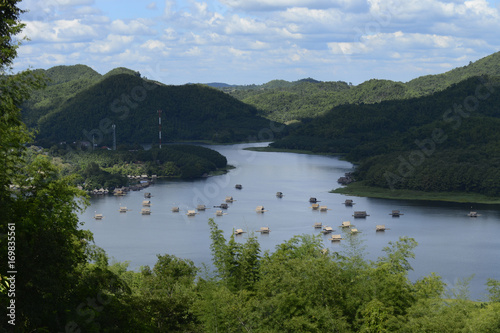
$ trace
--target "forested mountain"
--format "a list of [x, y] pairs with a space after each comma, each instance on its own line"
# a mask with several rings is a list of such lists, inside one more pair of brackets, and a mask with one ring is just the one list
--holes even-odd
[[[249, 136], [256, 136], [259, 130], [268, 126], [268, 121], [258, 116], [255, 108], [239, 101], [215, 89], [200, 85], [168, 86], [141, 78], [139, 73], [119, 68], [101, 77], [85, 66], [73, 66], [69, 68], [57, 68], [49, 72], [53, 77], [47, 89], [24, 104], [23, 115], [28, 124], [39, 129], [37, 139], [40, 144], [49, 145], [63, 141], [94, 141], [98, 144], [112, 145], [112, 124], [116, 124], [116, 138], [118, 143], [158, 143], [158, 110], [162, 110], [162, 129], [164, 141], [173, 140], [200, 140], [204, 139], [222, 142], [246, 140]], [[76, 75], [66, 75], [68, 70], [79, 71]]]
[[455, 191], [474, 192], [490, 195], [500, 195], [500, 106], [500, 77], [475, 77], [453, 85], [447, 89], [429, 96], [397, 101], [386, 101], [381, 103], [356, 105], [344, 105], [334, 108], [323, 116], [304, 120], [302, 124], [292, 129], [289, 136], [272, 144], [276, 148], [305, 149], [338, 153], [346, 153], [347, 160], [360, 162], [356, 177], [370, 185], [381, 187], [434, 191]]
[[470, 77], [484, 75], [496, 76], [500, 75], [500, 51], [468, 65], [454, 69], [443, 74], [422, 76], [406, 83], [372, 79], [355, 86], [342, 81], [334, 82], [323, 82], [314, 80], [310, 78], [293, 82], [281, 80], [274, 80], [262, 85], [255, 85], [219, 87], [225, 92], [263, 111], [263, 115], [277, 121], [291, 121], [323, 114], [335, 106], [346, 104], [377, 103], [387, 100], [405, 99], [428, 95], [445, 89]]

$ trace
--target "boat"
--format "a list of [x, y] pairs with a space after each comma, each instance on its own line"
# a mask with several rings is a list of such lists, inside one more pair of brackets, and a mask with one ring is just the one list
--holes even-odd
[[260, 234], [264, 233], [266, 234], [270, 232], [270, 231], [269, 227], [261, 227], [260, 230], [256, 231], [258, 232], [262, 233]]
[[320, 204], [314, 203], [313, 203], [311, 207], [313, 210], [318, 210], [320, 206], [318, 205]]
[[144, 193], [144, 198], [151, 198], [151, 193], [147, 192]]
[[355, 228], [351, 228], [350, 230], [351, 234], [356, 234], [361, 232], [359, 230]]
[[204, 205], [197, 205], [197, 210], [200, 211], [204, 211], [208, 208]]
[[232, 196], [228, 196], [225, 198], [225, 202], [230, 203], [232, 203], [234, 200]]
[[325, 212], [330, 209], [327, 208], [327, 206], [320, 206], [319, 209], [321, 212]]
[[217, 215], [215, 216], [223, 216], [224, 214], [222, 210], [217, 210], [215, 214]]
[[377, 233], [379, 231], [384, 231], [388, 229], [384, 226], [386, 225], [376, 225], [376, 229]]
[[481, 216], [481, 215], [474, 211], [472, 211], [468, 214], [467, 215], [467, 216], [472, 217], [476, 217]]
[[346, 207], [347, 206], [351, 206], [354, 205], [354, 204], [353, 200], [349, 199], [346, 199], [344, 203]]
[[314, 228], [319, 229], [323, 227], [321, 222], [316, 222], [313, 226]]
[[325, 226], [322, 231], [323, 234], [328, 234], [334, 231], [332, 227], [326, 226]]
[[94, 219], [98, 220], [102, 220], [103, 219], [103, 215], [101, 214], [95, 214], [94, 217]]
[[328, 239], [333, 242], [334, 241], [338, 241], [342, 240], [342, 238], [340, 234], [333, 234], [335, 235], [330, 235], [332, 236]]
[[350, 221], [346, 221], [342, 222], [342, 223], [340, 227], [343, 228], [350, 228], [352, 226]]
[[388, 215], [392, 215], [394, 217], [398, 217], [405, 214], [402, 213], [398, 210], [392, 210], [392, 212]]
[[128, 211], [127, 207], [120, 207], [119, 211], [120, 213], [124, 213]]
[[172, 212], [179, 212], [180, 211], [179, 207], [172, 207], [171, 211], [172, 209]]
[[256, 212], [258, 213], [262, 213], [266, 211], [264, 208], [264, 206], [257, 206], [256, 208]]
[[236, 229], [234, 232], [235, 235], [241, 235], [246, 232], [243, 231], [243, 229]]
[[142, 206], [145, 207], [150, 207], [151, 205], [151, 201], [147, 200], [145, 200], [142, 202]]
[[242, 189], [242, 185], [240, 184], [236, 184], [235, 187], [237, 189]]
[[188, 210], [186, 215], [189, 216], [195, 216], [197, 214], [195, 210]]
[[283, 197], [283, 193], [281, 192], [277, 192], [276, 195], [276, 197], [281, 198]]
[[370, 216], [365, 212], [367, 211], [355, 211], [353, 217], [356, 218], [367, 218], [365, 217]]
[[148, 208], [145, 208], [141, 209], [141, 214], [144, 215], [149, 215], [151, 214], [151, 210]]
[[321, 201], [316, 200], [318, 199], [314, 197], [310, 197], [309, 202], [312, 203], [316, 203]]

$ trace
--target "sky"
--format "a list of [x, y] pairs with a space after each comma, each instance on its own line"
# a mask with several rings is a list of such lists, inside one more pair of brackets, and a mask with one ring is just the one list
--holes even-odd
[[309, 77], [323, 81], [343, 81], [358, 84], [370, 79], [386, 79], [405, 82], [423, 75], [442, 73], [500, 51], [500, 0], [215, 0], [204, 1], [186, 0], [143, 1], [138, 0], [23, 0], [18, 7], [29, 10], [20, 17], [26, 26], [21, 35], [29, 38], [20, 47], [14, 66], [15, 71], [41, 68], [46, 69], [60, 65], [84, 64], [103, 74], [117, 67], [126, 67], [140, 72], [143, 76], [168, 84], [223, 82], [230, 84], [261, 84], [274, 79], [293, 81]]

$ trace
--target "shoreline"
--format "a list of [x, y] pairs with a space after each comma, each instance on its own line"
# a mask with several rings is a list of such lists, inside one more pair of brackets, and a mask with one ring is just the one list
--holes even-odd
[[434, 201], [440, 201], [460, 203], [489, 204], [500, 204], [500, 198], [488, 196], [476, 193], [443, 192], [429, 192], [410, 190], [394, 190], [368, 186], [361, 181], [352, 183], [344, 187], [340, 187], [329, 192], [334, 193], [362, 197], [366, 197], [399, 200], [411, 200]]
[[246, 150], [262, 152], [281, 152], [288, 153], [305, 154], [309, 155], [330, 156], [337, 156], [341, 157], [345, 155], [344, 154], [324, 153], [316, 152], [305, 150], [284, 149], [280, 148], [264, 147], [249, 147], [242, 150]]

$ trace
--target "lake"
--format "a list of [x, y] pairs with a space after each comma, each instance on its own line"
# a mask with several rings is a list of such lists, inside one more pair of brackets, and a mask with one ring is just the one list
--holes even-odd
[[[336, 233], [342, 233], [339, 227], [343, 221], [351, 221], [361, 233], [355, 236], [362, 242], [367, 258], [373, 260], [384, 254], [382, 250], [391, 241], [396, 241], [402, 236], [413, 237], [419, 244], [415, 251], [416, 258], [410, 261], [414, 269], [409, 275], [412, 280], [434, 272], [441, 276], [451, 289], [460, 281], [474, 275], [469, 285], [471, 299], [484, 299], [486, 278], [500, 279], [500, 263], [497, 256], [500, 252], [500, 205], [463, 204], [442, 202], [378, 199], [346, 196], [328, 192], [338, 186], [337, 179], [353, 169], [353, 165], [336, 157], [287, 153], [247, 151], [242, 148], [267, 145], [267, 143], [208, 146], [227, 157], [228, 163], [236, 167], [227, 174], [190, 181], [160, 181], [144, 191], [131, 192], [122, 197], [108, 195], [91, 198], [91, 205], [79, 218], [86, 223], [83, 228], [93, 231], [96, 244], [104, 249], [110, 257], [117, 261], [130, 261], [130, 269], [136, 269], [144, 265], [154, 266], [157, 254], [171, 254], [192, 260], [199, 268], [203, 264], [211, 265], [210, 240], [208, 218], [214, 218], [227, 240], [234, 229], [243, 228], [247, 233], [237, 238], [244, 242], [248, 234], [264, 227], [270, 227], [270, 234], [257, 234], [262, 250], [273, 250], [277, 245], [299, 234], [320, 234], [320, 229], [313, 229], [315, 221], [333, 227]], [[223, 216], [216, 216], [214, 207], [224, 202], [227, 195], [235, 199]], [[331, 243], [325, 234], [324, 246], [332, 251], [346, 251], [347, 241]], [[150, 216], [140, 214], [145, 191], [152, 193]], [[315, 197], [330, 210], [325, 212], [313, 211], [309, 202], [309, 197]], [[200, 203], [210, 208], [191, 217], [186, 216], [187, 210], [194, 210]], [[366, 211], [370, 216], [361, 219], [352, 217], [354, 211]], [[375, 226], [379, 224], [383, 224], [389, 229], [383, 232], [375, 232]], [[397, 218], [389, 215], [395, 208], [405, 215]], [[473, 209], [482, 215], [474, 219], [466, 215]], [[345, 199], [353, 199], [355, 204], [352, 208], [344, 206]], [[265, 213], [255, 213], [256, 206], [265, 206]], [[105, 215], [102, 220], [92, 219], [96, 213]], [[119, 213], [119, 206], [125, 206], [131, 211]], [[179, 214], [170, 211], [175, 205], [180, 208]], [[285, 195], [281, 198], [275, 197], [278, 190]], [[235, 184], [242, 184], [241, 190], [235, 188]]]

